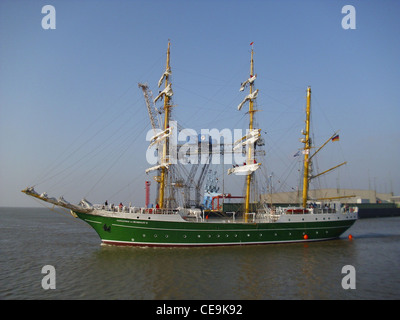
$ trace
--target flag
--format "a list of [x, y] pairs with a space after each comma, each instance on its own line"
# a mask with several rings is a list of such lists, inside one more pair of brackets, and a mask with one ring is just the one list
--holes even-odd
[[297, 153], [292, 156], [295, 157], [296, 157], [300, 155], [300, 151], [297, 152]]
[[331, 140], [334, 142], [335, 141], [339, 141], [339, 135], [335, 135]]
[[251, 42], [250, 45], [253, 45], [254, 42]]

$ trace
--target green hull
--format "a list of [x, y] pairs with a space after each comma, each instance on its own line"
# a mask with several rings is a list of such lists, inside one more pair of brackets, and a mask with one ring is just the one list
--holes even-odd
[[74, 212], [78, 217], [93, 227], [100, 237], [103, 243], [114, 245], [143, 246], [217, 246], [263, 244], [289, 242], [317, 241], [337, 238], [353, 225], [357, 217], [336, 218], [316, 218], [312, 218], [318, 221], [297, 222], [289, 218], [287, 222], [260, 223], [194, 222], [159, 221], [155, 219], [151, 220], [112, 217]]

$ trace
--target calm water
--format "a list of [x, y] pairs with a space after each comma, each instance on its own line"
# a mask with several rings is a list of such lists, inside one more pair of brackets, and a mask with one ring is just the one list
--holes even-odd
[[[400, 299], [400, 217], [360, 220], [339, 240], [302, 244], [287, 244], [241, 247], [197, 248], [190, 249], [168, 248], [125, 248], [101, 246], [98, 236], [87, 224], [66, 214], [39, 208], [0, 208], [0, 299], [255, 299]], [[43, 265], [53, 265], [56, 271], [56, 289], [44, 290], [41, 284], [44, 276], [41, 272]], [[356, 289], [344, 290], [341, 285], [344, 276], [341, 272], [343, 265], [353, 265], [356, 271]], [[354, 236], [352, 240], [346, 239], [349, 232]]]

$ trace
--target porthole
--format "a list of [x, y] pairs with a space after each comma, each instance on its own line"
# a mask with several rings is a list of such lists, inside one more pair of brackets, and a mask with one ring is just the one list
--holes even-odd
[[211, 238], [211, 236], [212, 235], [208, 234], [208, 238]]
[[168, 238], [168, 235], [165, 235], [165, 238]]
[[146, 236], [146, 234], [141, 235], [143, 236], [144, 239]]
[[202, 237], [200, 236], [202, 235], [197, 235], [198, 238]]
[[187, 236], [188, 235], [183, 235], [183, 239], [184, 237], [186, 240]]
[[157, 238], [159, 236], [156, 234], [154, 234], [154, 238]]

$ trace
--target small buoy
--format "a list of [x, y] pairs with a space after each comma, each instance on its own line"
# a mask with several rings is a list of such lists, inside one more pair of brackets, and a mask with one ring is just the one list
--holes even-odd
[[353, 237], [350, 233], [348, 236], [349, 241], [350, 239], [351, 241]]
[[306, 240], [308, 239], [308, 235], [306, 234], [302, 237]]

